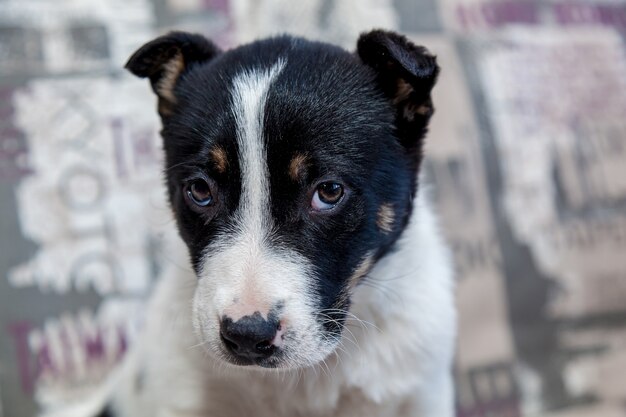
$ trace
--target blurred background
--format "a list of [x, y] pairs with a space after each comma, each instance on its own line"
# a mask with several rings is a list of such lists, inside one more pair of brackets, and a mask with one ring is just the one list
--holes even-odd
[[437, 110], [427, 142], [427, 171], [432, 193], [457, 262], [460, 329], [457, 365], [458, 417], [609, 417], [626, 416], [626, 63], [625, 51], [626, 3], [620, 0], [245, 0], [0, 0], [0, 417], [33, 417], [38, 406], [83, 395], [119, 362], [141, 324], [143, 303], [169, 253], [164, 248], [172, 224], [161, 186], [161, 149], [155, 100], [146, 81], [133, 78], [121, 69], [130, 53], [151, 38], [173, 28], [201, 32], [225, 48], [278, 32], [290, 32], [337, 43], [353, 51], [359, 32], [378, 27], [398, 30], [437, 53], [443, 70], [433, 96]]

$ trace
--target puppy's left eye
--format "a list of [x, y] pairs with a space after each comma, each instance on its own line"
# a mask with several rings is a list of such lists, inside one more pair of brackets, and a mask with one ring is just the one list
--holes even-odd
[[197, 179], [189, 183], [185, 188], [185, 192], [188, 199], [193, 205], [200, 207], [206, 207], [210, 205], [214, 202], [214, 199], [211, 187], [208, 182], [203, 179]]
[[312, 198], [311, 205], [312, 209], [318, 211], [322, 211], [329, 210], [336, 206], [342, 199], [344, 195], [344, 188], [341, 184], [333, 182], [325, 182], [318, 185], [316, 190]]

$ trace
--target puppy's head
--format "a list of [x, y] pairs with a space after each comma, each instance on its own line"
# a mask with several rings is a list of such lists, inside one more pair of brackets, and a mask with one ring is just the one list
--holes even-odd
[[355, 288], [379, 258], [389, 250], [409, 220], [421, 157], [422, 141], [433, 108], [429, 96], [439, 71], [434, 57], [398, 34], [375, 30], [360, 37], [355, 54], [330, 45], [286, 36], [260, 41], [224, 52], [201, 36], [175, 32], [156, 39], [140, 48], [130, 59], [126, 67], [137, 76], [149, 78], [159, 103], [167, 165], [165, 170], [170, 199], [182, 238], [187, 243], [198, 282], [193, 304], [195, 329], [212, 354], [232, 364], [282, 368], [303, 367], [319, 362], [336, 349]]

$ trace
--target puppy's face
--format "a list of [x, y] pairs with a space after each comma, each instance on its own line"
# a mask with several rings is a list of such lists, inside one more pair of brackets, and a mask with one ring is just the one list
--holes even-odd
[[288, 37], [268, 39], [223, 53], [203, 37], [178, 32], [156, 39], [136, 52], [126, 66], [138, 76], [149, 77], [159, 102], [167, 164], [166, 175], [171, 202], [182, 238], [187, 243], [198, 281], [193, 303], [193, 318], [196, 331], [210, 353], [232, 364], [282, 368], [304, 367], [321, 361], [336, 348], [350, 304], [350, 295], [379, 257], [384, 256], [402, 231], [410, 213], [421, 154], [421, 140], [432, 111], [430, 93], [438, 71], [434, 57], [397, 34], [377, 31], [361, 36], [356, 55], [329, 45]]

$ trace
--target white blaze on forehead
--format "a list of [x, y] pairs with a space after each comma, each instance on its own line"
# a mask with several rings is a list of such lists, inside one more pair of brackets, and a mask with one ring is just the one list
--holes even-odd
[[232, 94], [233, 110], [237, 128], [237, 139], [242, 180], [242, 192], [238, 214], [242, 229], [253, 238], [263, 239], [264, 235], [271, 226], [269, 207], [269, 174], [266, 161], [266, 154], [263, 135], [263, 125], [266, 101], [269, 89], [272, 83], [285, 66], [285, 61], [281, 59], [269, 69], [256, 69], [244, 71], [234, 78]]
[[268, 69], [247, 69], [234, 77], [231, 91], [232, 109], [236, 124], [236, 136], [242, 183], [240, 201], [235, 217], [235, 229], [219, 238], [215, 245], [207, 253], [205, 268], [212, 273], [211, 285], [215, 285], [215, 294], [212, 302], [219, 311], [219, 315], [226, 314], [233, 319], [259, 311], [263, 315], [268, 314], [270, 309], [284, 296], [276, 285], [285, 276], [292, 280], [297, 274], [290, 265], [278, 263], [275, 251], [267, 245], [266, 237], [273, 224], [270, 207], [269, 192], [269, 172], [266, 160], [266, 150], [263, 132], [264, 128], [264, 117], [267, 98], [270, 87], [285, 65], [285, 60], [280, 60]]

